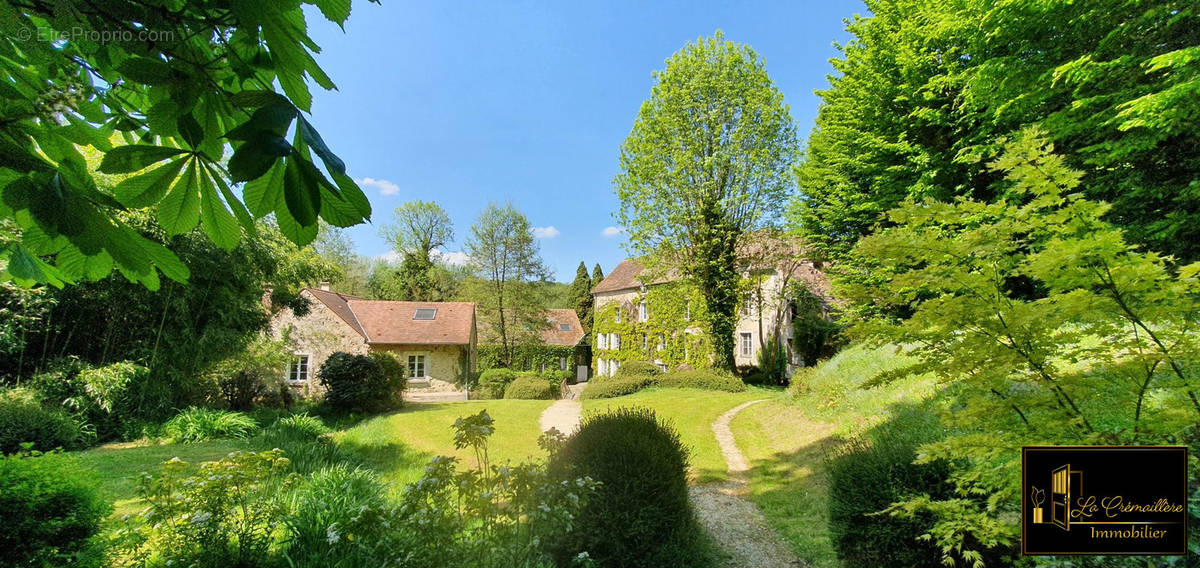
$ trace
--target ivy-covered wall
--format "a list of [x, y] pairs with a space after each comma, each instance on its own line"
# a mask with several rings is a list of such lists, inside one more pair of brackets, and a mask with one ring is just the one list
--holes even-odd
[[[588, 361], [579, 361], [576, 352], [584, 350], [571, 346], [543, 345], [522, 345], [514, 347], [513, 364], [510, 368], [517, 371], [539, 371], [544, 367], [548, 369], [559, 369], [560, 357], [568, 357], [568, 370], [574, 372], [576, 364], [588, 364]], [[477, 345], [477, 371], [482, 372], [488, 369], [500, 366], [501, 354], [501, 347], [497, 345]]]
[[[706, 328], [705, 302], [697, 288], [682, 281], [648, 286], [644, 294], [636, 290], [631, 293], [597, 297], [591, 337], [593, 368], [599, 370], [598, 359], [624, 362], [633, 360], [660, 361], [669, 368], [684, 364], [699, 368], [711, 366], [712, 349]], [[598, 334], [617, 334], [621, 337], [619, 348], [598, 340]], [[639, 305], [644, 302], [649, 313], [647, 321], [639, 321]], [[647, 338], [643, 348], [643, 334]], [[621, 315], [618, 322], [618, 309]]]

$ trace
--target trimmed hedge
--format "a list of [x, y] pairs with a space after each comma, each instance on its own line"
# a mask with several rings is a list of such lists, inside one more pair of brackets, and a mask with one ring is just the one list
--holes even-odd
[[654, 363], [647, 361], [632, 360], [621, 363], [621, 364], [614, 376], [618, 377], [627, 376], [656, 376], [662, 374], [662, 370]]
[[86, 445], [88, 437], [83, 435], [79, 424], [62, 408], [46, 408], [22, 392], [0, 392], [0, 454], [10, 454], [21, 451], [23, 443], [32, 443], [35, 450], [46, 451], [58, 448], [69, 449], [77, 449]]
[[679, 388], [690, 388], [731, 392], [744, 392], [747, 388], [744, 382], [734, 375], [709, 369], [698, 369], [694, 370], [684, 370], [668, 372], [659, 377], [656, 382], [659, 386]]
[[695, 566], [708, 564], [708, 552], [688, 497], [686, 474], [690, 454], [675, 429], [646, 408], [618, 408], [605, 413], [586, 416], [580, 428], [550, 459], [549, 472], [554, 478], [566, 481], [585, 476], [600, 482], [600, 487], [581, 510], [569, 535], [555, 547], [559, 565], [568, 565], [570, 559], [584, 551], [601, 566]]
[[500, 368], [494, 368], [483, 371], [480, 376], [478, 388], [481, 398], [494, 399], [502, 398], [509, 384], [513, 382], [517, 377], [517, 372], [510, 369]]
[[686, 388], [732, 392], [742, 392], [746, 390], [746, 386], [737, 376], [708, 369], [690, 370], [679, 370], [655, 375], [647, 374], [624, 374], [620, 372], [626, 370], [624, 365], [619, 371], [614, 377], [594, 377], [583, 391], [582, 396], [589, 399], [624, 396], [652, 386], [658, 386], [672, 388]]
[[536, 375], [526, 375], [518, 377], [505, 388], [504, 399], [526, 399], [545, 400], [558, 398], [558, 385]]

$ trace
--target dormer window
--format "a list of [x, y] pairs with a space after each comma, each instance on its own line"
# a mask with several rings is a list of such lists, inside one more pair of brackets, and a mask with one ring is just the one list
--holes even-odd
[[413, 319], [421, 321], [431, 321], [436, 318], [437, 308], [416, 308]]
[[559, 330], [562, 331], [569, 331], [572, 329], [570, 324], [568, 323], [560, 323], [559, 326]]

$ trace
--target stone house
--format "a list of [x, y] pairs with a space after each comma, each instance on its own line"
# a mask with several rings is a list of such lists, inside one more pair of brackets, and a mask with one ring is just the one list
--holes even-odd
[[[682, 365], [698, 368], [712, 366], [713, 354], [706, 324], [705, 303], [701, 291], [669, 270], [664, 274], [651, 274], [643, 263], [629, 258], [614, 268], [592, 291], [595, 309], [592, 343], [593, 361], [595, 374], [612, 376], [624, 361], [637, 360], [652, 361], [664, 370]], [[740, 285], [743, 296], [734, 333], [736, 366], [756, 365], [760, 351], [772, 337], [779, 340], [789, 363], [788, 374], [804, 363], [792, 341], [792, 321], [797, 309], [789, 294], [797, 284], [819, 297], [827, 311], [830, 306], [829, 285], [825, 274], [810, 260], [785, 255], [781, 261], [746, 262]]]
[[310, 301], [310, 310], [302, 317], [285, 308], [273, 316], [269, 330], [276, 339], [287, 336], [295, 357], [287, 372], [287, 382], [304, 396], [315, 396], [323, 390], [316, 377], [320, 367], [331, 354], [338, 351], [357, 354], [389, 351], [407, 366], [409, 380], [426, 379], [430, 382], [455, 383], [468, 376], [475, 368], [477, 339], [475, 305], [467, 302], [416, 302], [367, 300], [331, 291], [324, 284], [321, 289], [305, 288], [300, 295]]

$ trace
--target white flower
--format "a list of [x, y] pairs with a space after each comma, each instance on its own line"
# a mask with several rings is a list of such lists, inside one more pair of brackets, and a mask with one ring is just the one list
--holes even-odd
[[192, 517], [191, 522], [194, 525], [198, 525], [202, 524], [206, 522], [212, 517], [211, 513], [206, 512], [202, 512], [197, 514]]
[[340, 539], [340, 535], [336, 530], [337, 525], [338, 524], [334, 523], [327, 528], [327, 541], [329, 545], [333, 545], [337, 543]]

